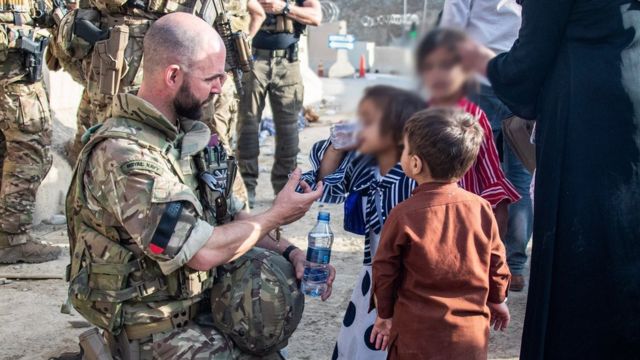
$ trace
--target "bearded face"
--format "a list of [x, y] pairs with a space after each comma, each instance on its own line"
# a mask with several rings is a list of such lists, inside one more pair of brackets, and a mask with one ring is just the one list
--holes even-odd
[[192, 90], [191, 82], [189, 78], [185, 78], [185, 80], [181, 86], [175, 98], [173, 103], [177, 116], [199, 121], [203, 114], [203, 108], [205, 105], [213, 100], [214, 95], [209, 92], [207, 98], [203, 99], [199, 99]]

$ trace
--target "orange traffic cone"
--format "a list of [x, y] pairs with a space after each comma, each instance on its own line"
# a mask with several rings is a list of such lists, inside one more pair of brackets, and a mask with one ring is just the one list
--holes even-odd
[[366, 65], [365, 56], [363, 55], [361, 55], [359, 61], [359, 76], [360, 78], [364, 78], [365, 77], [366, 69]]

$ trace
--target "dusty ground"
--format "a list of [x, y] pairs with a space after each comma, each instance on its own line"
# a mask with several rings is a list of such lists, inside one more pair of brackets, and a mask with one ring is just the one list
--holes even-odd
[[[60, 306], [66, 297], [66, 285], [63, 280], [44, 280], [40, 281], [16, 281], [10, 284], [0, 285], [0, 338], [2, 342], [0, 349], [0, 359], [45, 359], [63, 352], [77, 350], [77, 335], [87, 329], [73, 327], [71, 323], [83, 320], [78, 314], [66, 315], [60, 313]], [[284, 232], [300, 247], [306, 247], [306, 234], [314, 224], [317, 212], [320, 207], [330, 210], [332, 217], [332, 227], [335, 233], [334, 251], [332, 261], [338, 272], [332, 298], [325, 302], [313, 299], [307, 301], [303, 321], [292, 338], [288, 347], [290, 359], [330, 359], [335, 341], [362, 259], [363, 239], [342, 231], [342, 210], [340, 206], [323, 206], [318, 204], [300, 221], [287, 227]], [[509, 299], [513, 321], [511, 327], [503, 333], [491, 333], [490, 359], [512, 359], [518, 357], [526, 297], [526, 293], [511, 293]], [[65, 255], [59, 260], [45, 264], [35, 265], [22, 264], [9, 266], [0, 266], [0, 274], [45, 274], [62, 275], [69, 258], [65, 250]], [[272, 138], [262, 149], [262, 164], [257, 207], [254, 211], [265, 210], [272, 197], [272, 192], [269, 182], [269, 171], [272, 161]], [[308, 168], [307, 151], [313, 142], [328, 136], [328, 126], [325, 122], [306, 129], [301, 133], [301, 167]], [[40, 225], [35, 231], [46, 240], [68, 249], [65, 226]]]

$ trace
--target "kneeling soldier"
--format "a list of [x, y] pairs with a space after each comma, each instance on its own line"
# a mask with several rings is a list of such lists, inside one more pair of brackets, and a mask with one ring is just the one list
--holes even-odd
[[[295, 283], [303, 274], [304, 253], [274, 233], [277, 228], [301, 218], [322, 192], [321, 186], [315, 192], [302, 182], [305, 193], [294, 192], [300, 178], [299, 171], [295, 172], [270, 209], [252, 217], [242, 210], [244, 204], [231, 193], [236, 161], [227, 155], [205, 124], [192, 120], [200, 117], [203, 106], [219, 93], [225, 79], [225, 49], [219, 35], [202, 20], [185, 12], [163, 16], [151, 26], [144, 40], [144, 53], [153, 55], [145, 58], [143, 81], [137, 95], [119, 94], [113, 104], [112, 115], [92, 136], [80, 154], [67, 200], [67, 211], [71, 251], [69, 296], [74, 307], [89, 321], [103, 330], [104, 344], [99, 345], [84, 338], [81, 342], [86, 358], [105, 351], [116, 359], [185, 358], [228, 359], [260, 357], [275, 359], [300, 320], [303, 301]], [[329, 285], [336, 274], [332, 267]]]

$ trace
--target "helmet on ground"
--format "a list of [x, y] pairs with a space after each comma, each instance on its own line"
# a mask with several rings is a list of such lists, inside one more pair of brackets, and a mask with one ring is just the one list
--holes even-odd
[[255, 248], [236, 260], [218, 268], [218, 275], [211, 293], [211, 303], [214, 324], [218, 329], [232, 338], [237, 347], [245, 352], [259, 356], [264, 356], [284, 348], [287, 344], [289, 338], [297, 327], [301, 319], [304, 307], [304, 296], [299, 289], [293, 267], [285, 258], [274, 252], [262, 249]]

